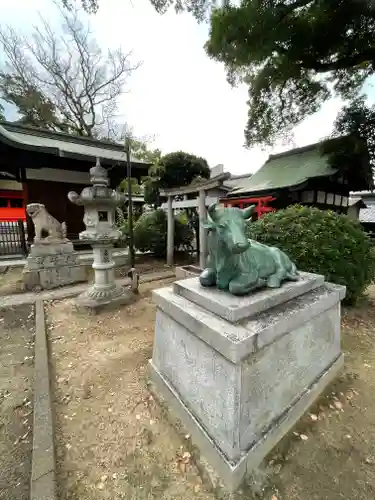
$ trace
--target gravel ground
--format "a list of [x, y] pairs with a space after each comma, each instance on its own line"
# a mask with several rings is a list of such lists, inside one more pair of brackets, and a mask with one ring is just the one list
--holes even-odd
[[19, 306], [11, 308], [0, 309], [0, 500], [27, 500], [29, 496], [31, 465], [32, 439], [32, 390], [34, 343], [34, 315], [33, 306]]

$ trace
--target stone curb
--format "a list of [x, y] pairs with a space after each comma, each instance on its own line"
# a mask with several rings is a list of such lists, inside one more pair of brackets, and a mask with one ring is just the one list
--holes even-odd
[[30, 500], [57, 500], [56, 483], [56, 476], [55, 471], [56, 467], [52, 407], [52, 401], [48, 351], [47, 334], [45, 322], [45, 316], [43, 300], [37, 299], [35, 306], [35, 322], [36, 326], [35, 341], [34, 378], [33, 435], [32, 463]]
[[[88, 288], [88, 283], [62, 288], [42, 292], [37, 294], [34, 292], [29, 292], [20, 294], [16, 294], [0, 297], [0, 307], [9, 307], [24, 304], [32, 304], [39, 300], [52, 300], [68, 298], [77, 296], [83, 292]], [[167, 271], [162, 271], [140, 275], [140, 283], [146, 283], [174, 277], [176, 272], [173, 270], [165, 270]], [[131, 282], [129, 278], [125, 278], [120, 280], [116, 280], [117, 283], [122, 286], [128, 286]]]

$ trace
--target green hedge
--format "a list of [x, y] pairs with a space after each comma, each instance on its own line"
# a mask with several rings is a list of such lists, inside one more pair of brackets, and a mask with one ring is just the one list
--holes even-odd
[[[137, 249], [142, 252], [150, 251], [157, 257], [165, 257], [166, 253], [167, 237], [167, 216], [163, 210], [160, 209], [144, 213], [138, 220], [134, 227], [134, 244]], [[193, 233], [182, 216], [175, 217], [175, 229], [174, 242], [175, 250], [182, 248], [190, 248], [193, 238]]]
[[359, 223], [350, 219], [346, 216], [330, 211], [322, 211], [316, 208], [295, 205], [283, 210], [265, 215], [259, 220], [248, 224], [248, 236], [262, 243], [280, 248], [295, 262], [299, 270], [321, 274], [325, 276], [327, 281], [347, 286], [346, 303], [353, 303], [374, 279], [375, 273], [375, 259], [369, 239]]

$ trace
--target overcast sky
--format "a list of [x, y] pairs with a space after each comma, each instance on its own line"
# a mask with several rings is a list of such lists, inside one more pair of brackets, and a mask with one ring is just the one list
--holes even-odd
[[[120, 108], [124, 120], [132, 126], [135, 134], [139, 136], [155, 136], [154, 146], [160, 148], [164, 153], [181, 150], [205, 157], [211, 166], [222, 163], [227, 171], [237, 174], [252, 172], [260, 167], [271, 151], [263, 152], [258, 148], [247, 150], [243, 147], [244, 139], [243, 132], [247, 116], [247, 88], [231, 88], [227, 82], [223, 67], [206, 56], [203, 46], [208, 36], [207, 25], [200, 25], [188, 14], [177, 15], [172, 11], [162, 16], [156, 13], [147, 0], [102, 0], [103, 6], [95, 16], [90, 16], [91, 25], [101, 46], [105, 49], [120, 46], [125, 50], [133, 50], [134, 61], [143, 61], [142, 65], [129, 80], [129, 92], [122, 97]], [[3, 0], [1, 8], [1, 24], [8, 24], [27, 33], [33, 24], [38, 23], [38, 10], [59, 30], [59, 17], [51, 0]], [[288, 146], [277, 144], [272, 152], [312, 143], [328, 135], [331, 131], [333, 122], [341, 102], [331, 101], [320, 112], [307, 120], [295, 130], [295, 143]]]

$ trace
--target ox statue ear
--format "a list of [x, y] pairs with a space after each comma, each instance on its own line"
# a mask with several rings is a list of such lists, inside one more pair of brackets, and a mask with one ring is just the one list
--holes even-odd
[[242, 214], [242, 216], [245, 220], [250, 218], [254, 211], [256, 207], [256, 205], [252, 205], [246, 208], [241, 210]]

